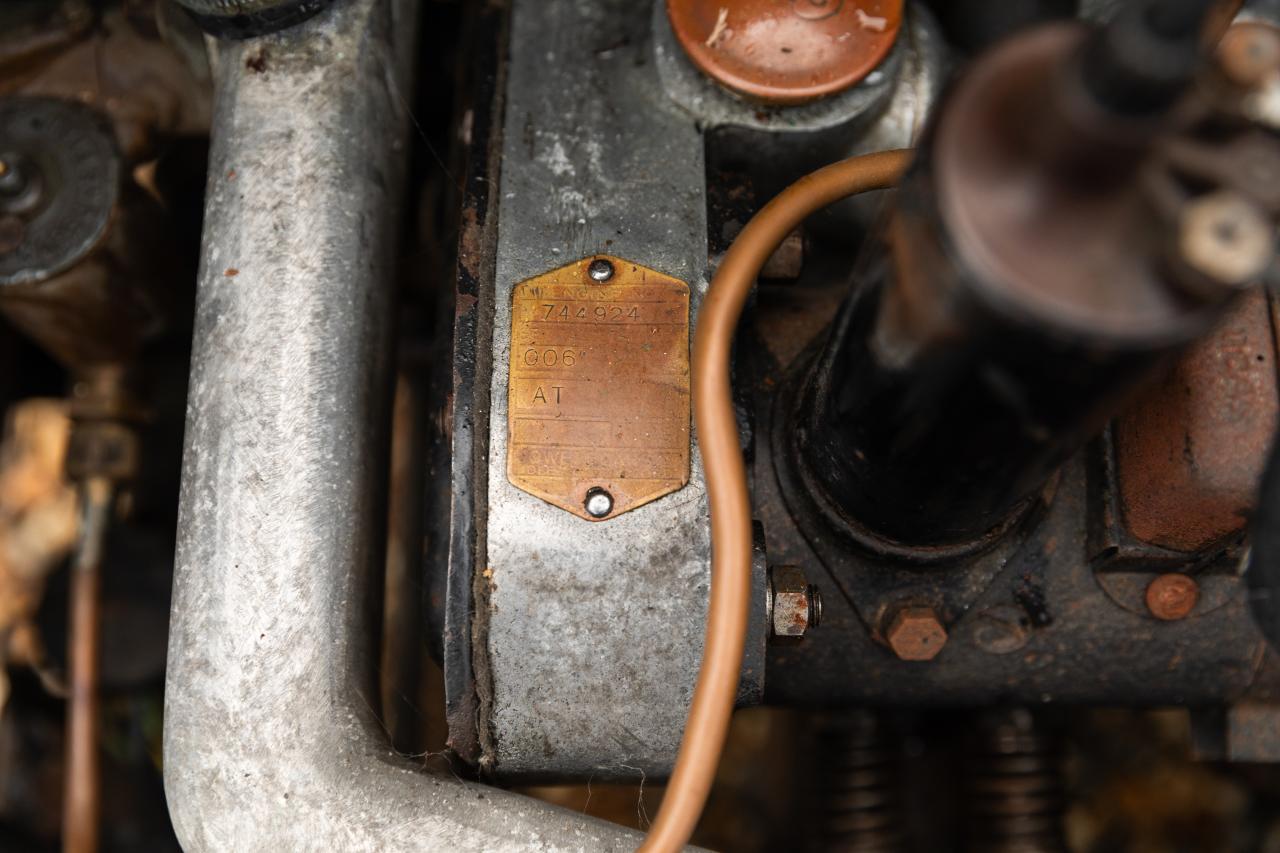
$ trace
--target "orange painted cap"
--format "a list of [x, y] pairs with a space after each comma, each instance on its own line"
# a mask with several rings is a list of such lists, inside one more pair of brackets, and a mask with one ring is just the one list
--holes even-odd
[[903, 0], [667, 0], [667, 12], [676, 37], [696, 67], [725, 87], [748, 98], [771, 104], [798, 104], [835, 94], [857, 84], [881, 62], [893, 45], [902, 22]]

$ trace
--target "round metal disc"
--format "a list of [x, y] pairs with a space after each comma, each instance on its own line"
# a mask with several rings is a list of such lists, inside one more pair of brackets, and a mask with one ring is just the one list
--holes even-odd
[[90, 252], [104, 237], [120, 190], [120, 161], [113, 133], [104, 116], [78, 103], [51, 98], [9, 97], [0, 100], [0, 171], [20, 170], [26, 190], [0, 192], [0, 229], [8, 238], [0, 241], [0, 287], [42, 281], [65, 270]]
[[696, 66], [725, 87], [747, 97], [771, 104], [796, 104], [831, 95], [851, 87], [869, 74], [891, 50], [902, 22], [903, 0], [667, 0], [667, 12], [677, 39]]

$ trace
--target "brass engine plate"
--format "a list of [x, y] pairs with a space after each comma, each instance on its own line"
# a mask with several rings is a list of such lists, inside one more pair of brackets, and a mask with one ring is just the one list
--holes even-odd
[[517, 284], [513, 293], [508, 409], [508, 479], [518, 488], [590, 521], [607, 520], [679, 489], [688, 482], [690, 461], [689, 290], [687, 283], [616, 257], [592, 256]]

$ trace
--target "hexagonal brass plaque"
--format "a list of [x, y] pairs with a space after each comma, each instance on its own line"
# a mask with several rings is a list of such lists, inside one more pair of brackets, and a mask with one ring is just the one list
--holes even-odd
[[[517, 284], [513, 294], [509, 387], [508, 478], [514, 486], [590, 521], [607, 520], [683, 487], [688, 482], [690, 461], [689, 290], [687, 283], [616, 257], [592, 256]], [[596, 496], [590, 513], [587, 507], [588, 494]]]

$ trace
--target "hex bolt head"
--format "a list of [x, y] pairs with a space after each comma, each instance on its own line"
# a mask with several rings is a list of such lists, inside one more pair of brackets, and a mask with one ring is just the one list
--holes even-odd
[[1167, 573], [1155, 578], [1147, 588], [1145, 598], [1148, 609], [1155, 618], [1166, 621], [1175, 621], [1187, 617], [1194, 610], [1199, 598], [1199, 590], [1197, 582], [1189, 576], [1179, 573]]
[[770, 569], [769, 582], [769, 613], [772, 636], [802, 638], [808, 630], [818, 625], [821, 617], [821, 597], [816, 588], [808, 583], [802, 570], [794, 566], [778, 566]]
[[598, 283], [603, 283], [608, 281], [613, 277], [615, 270], [613, 265], [609, 260], [602, 258], [596, 258], [588, 265], [588, 274], [591, 279]]
[[930, 661], [938, 655], [947, 642], [948, 636], [945, 628], [932, 607], [924, 606], [910, 606], [899, 609], [893, 616], [885, 632], [887, 642], [898, 658], [905, 661]]
[[598, 487], [593, 487], [587, 491], [584, 503], [585, 510], [592, 518], [601, 519], [609, 515], [612, 511], [614, 503], [612, 495], [605, 489]]

